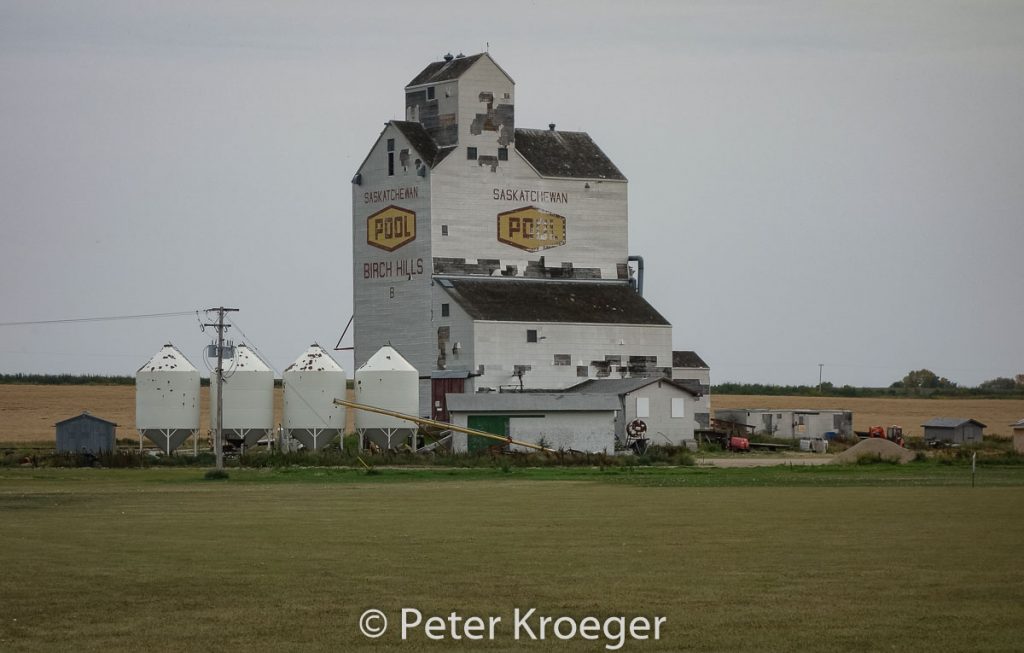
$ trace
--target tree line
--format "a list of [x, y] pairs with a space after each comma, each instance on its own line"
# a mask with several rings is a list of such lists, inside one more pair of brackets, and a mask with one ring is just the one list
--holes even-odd
[[726, 382], [712, 386], [712, 393], [747, 395], [785, 395], [839, 397], [997, 397], [1024, 398], [1024, 372], [1013, 377], [997, 377], [983, 382], [976, 386], [962, 386], [925, 368], [911, 371], [901, 379], [885, 387], [862, 387], [846, 385], [837, 386], [828, 381], [819, 385], [785, 385]]

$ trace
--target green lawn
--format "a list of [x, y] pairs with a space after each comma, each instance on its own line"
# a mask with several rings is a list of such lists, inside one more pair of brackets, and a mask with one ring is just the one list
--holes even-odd
[[[1024, 533], [1024, 468], [982, 467], [972, 490], [968, 467], [930, 465], [719, 470], [649, 468], [629, 470], [565, 469], [385, 469], [373, 477], [353, 469], [231, 470], [230, 481], [202, 481], [202, 470], [169, 468], [144, 470], [0, 469], [0, 651], [212, 650], [397, 650], [605, 650], [605, 641], [527, 642], [512, 640], [512, 611], [518, 607], [557, 617], [664, 616], [660, 641], [626, 641], [624, 651], [929, 651], [1020, 650], [1024, 615], [1024, 569], [1019, 562]], [[395, 632], [399, 611], [409, 606], [429, 615], [502, 616], [495, 642], [430, 642], [419, 629], [404, 643]], [[377, 641], [359, 634], [357, 619], [366, 608], [381, 608], [391, 621], [391, 630]]]

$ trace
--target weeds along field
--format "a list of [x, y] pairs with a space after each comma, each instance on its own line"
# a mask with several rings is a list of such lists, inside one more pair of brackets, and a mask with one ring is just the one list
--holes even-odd
[[[203, 481], [203, 470], [0, 469], [0, 547], [5, 565], [0, 580], [0, 651], [443, 651], [604, 651], [615, 642], [513, 639], [512, 617], [515, 607], [557, 617], [665, 617], [660, 640], [625, 641], [622, 651], [1020, 651], [1020, 625], [1024, 619], [1024, 570], [1019, 563], [1020, 542], [1024, 540], [1024, 468], [982, 469], [977, 488], [970, 488], [968, 467], [916, 464], [768, 470], [645, 470], [638, 473], [548, 470], [383, 471], [375, 477], [355, 470], [231, 470], [227, 481]], [[501, 616], [494, 641], [432, 641], [416, 629], [403, 642], [396, 626], [403, 608], [419, 609], [424, 615]], [[370, 607], [383, 611], [391, 626], [380, 639], [367, 639], [358, 629], [358, 617]]]
[[[831, 398], [714, 394], [712, 398], [712, 410], [727, 408], [840, 408], [854, 411], [855, 430], [865, 431], [872, 425], [901, 424], [910, 435], [922, 435], [920, 424], [936, 416], [974, 418], [987, 425], [986, 433], [1009, 436], [1011, 432], [1009, 425], [1024, 417], [1024, 400], [973, 399]], [[95, 415], [118, 423], [118, 438], [135, 438], [135, 394], [133, 386], [103, 385], [64, 386], [56, 385], [0, 385], [0, 442], [36, 442], [42, 445], [54, 442], [54, 424], [63, 419], [74, 416], [86, 410]], [[201, 424], [204, 432], [208, 427], [209, 419], [208, 388], [201, 388]], [[281, 421], [283, 398], [282, 388], [275, 388], [275, 424]], [[354, 410], [349, 410], [347, 415], [348, 433], [354, 429]]]

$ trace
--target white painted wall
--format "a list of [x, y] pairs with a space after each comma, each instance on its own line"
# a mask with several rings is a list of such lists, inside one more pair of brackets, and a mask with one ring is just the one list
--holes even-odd
[[[663, 446], [668, 445], [679, 446], [694, 438], [694, 429], [699, 427], [694, 417], [698, 401], [692, 395], [670, 384], [656, 382], [626, 395], [624, 403], [624, 416], [619, 437], [624, 440], [624, 427], [637, 417], [638, 400], [646, 400], [649, 415], [640, 418], [647, 424], [647, 435], [651, 445]], [[673, 417], [673, 399], [682, 404], [683, 417]]]
[[[620, 355], [624, 366], [630, 356], [657, 356], [658, 367], [669, 367], [671, 363], [671, 326], [581, 324], [575, 323], [545, 323], [476, 321], [474, 336], [474, 363], [484, 365], [485, 375], [473, 380], [475, 388], [509, 386], [518, 386], [520, 380], [513, 375], [514, 364], [529, 365], [533, 368], [523, 377], [523, 388], [562, 389], [594, 377], [594, 369], [589, 367], [590, 360], [604, 360], [606, 355]], [[568, 366], [554, 365], [554, 354], [570, 354], [572, 363]], [[538, 330], [538, 343], [528, 343], [526, 339], [529, 328]], [[577, 376], [577, 365], [588, 365], [588, 377]]]
[[[514, 439], [535, 444], [543, 440], [549, 448], [581, 451], [594, 453], [601, 452], [614, 453], [614, 445], [615, 411], [573, 411], [572, 412], [544, 413], [542, 417], [537, 417], [538, 413], [532, 413], [528, 416], [509, 415], [509, 435]], [[467, 451], [467, 435], [456, 433], [453, 437], [453, 450], [459, 453]], [[464, 427], [468, 425], [468, 413], [452, 412], [452, 423]], [[513, 450], [530, 451], [527, 447], [512, 446]]]

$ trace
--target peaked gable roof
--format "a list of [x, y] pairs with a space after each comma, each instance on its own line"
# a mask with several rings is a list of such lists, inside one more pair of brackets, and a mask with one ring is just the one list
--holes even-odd
[[113, 426], [118, 426], [115, 422], [93, 415], [86, 411], [78, 415], [56, 422], [54, 426], [59, 426], [68, 423], [78, 421], [94, 421]]
[[410, 87], [456, 79], [464, 73], [486, 53], [467, 56], [457, 56], [450, 59], [430, 63], [415, 77], [405, 87]]
[[641, 296], [626, 283], [534, 280], [475, 278], [453, 278], [439, 278], [439, 284], [473, 319], [480, 320], [514, 322], [550, 322], [604, 324], [662, 325], [671, 324]]
[[972, 423], [983, 428], [988, 426], [974, 419], [936, 417], [922, 424], [922, 427], [943, 428], [956, 428], [968, 423]]
[[626, 181], [625, 177], [590, 137], [587, 133], [549, 130], [527, 129], [515, 129], [515, 149], [541, 176]]
[[701, 357], [693, 351], [672, 351], [672, 367], [677, 368], [693, 368], [710, 369], [707, 363], [701, 359]]
[[655, 376], [653, 377], [635, 377], [619, 379], [590, 379], [568, 389], [564, 392], [588, 394], [604, 394], [625, 395], [658, 382], [664, 383], [697, 397], [701, 396], [699, 391], [663, 376]]
[[398, 130], [420, 156], [428, 167], [433, 168], [443, 160], [454, 150], [456, 146], [438, 147], [434, 140], [420, 123], [408, 121], [391, 120], [387, 122], [357, 170], [361, 172], [390, 126]]

